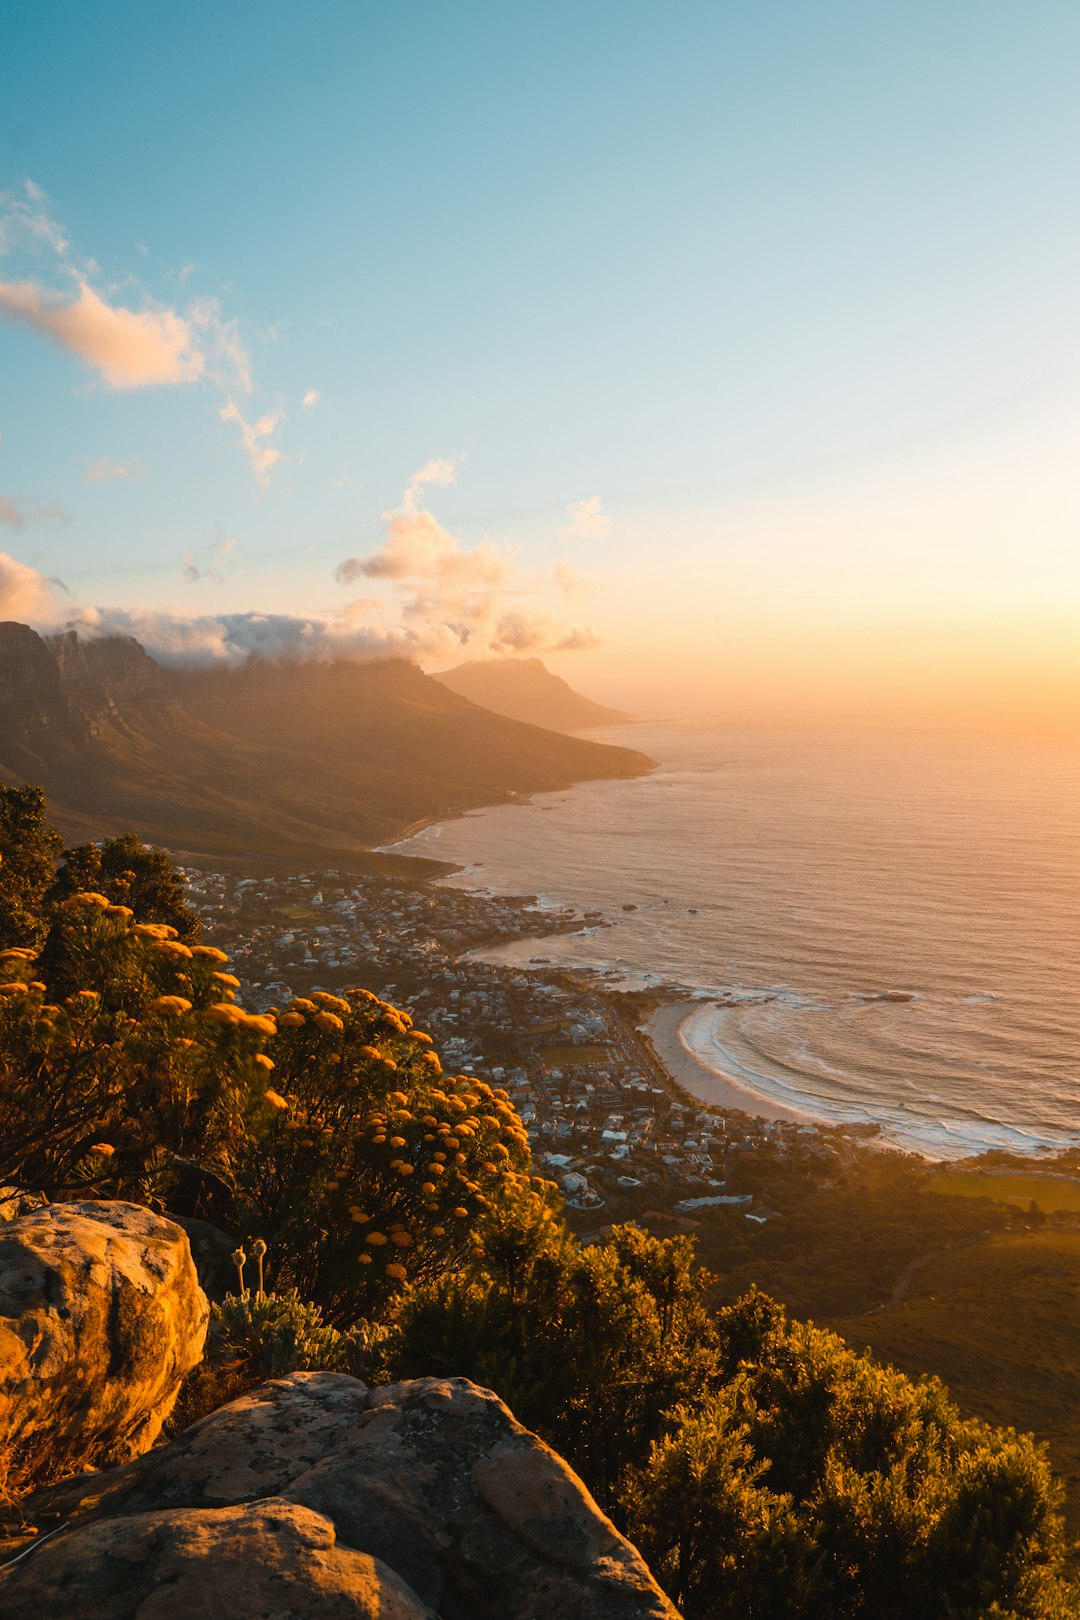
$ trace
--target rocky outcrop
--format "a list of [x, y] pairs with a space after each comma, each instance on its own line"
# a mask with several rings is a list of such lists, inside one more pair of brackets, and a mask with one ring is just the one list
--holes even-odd
[[71, 1482], [51, 1494], [51, 1506], [69, 1525], [0, 1575], [0, 1608], [8, 1620], [41, 1620], [45, 1615], [77, 1614], [84, 1620], [177, 1620], [201, 1612], [235, 1616], [366, 1616], [479, 1620], [672, 1620], [676, 1614], [637, 1553], [604, 1517], [567, 1464], [516, 1422], [499, 1398], [463, 1379], [421, 1379], [373, 1390], [343, 1375], [320, 1373], [275, 1380], [206, 1418], [169, 1445], [109, 1474]]
[[23, 1470], [56, 1473], [135, 1458], [153, 1443], [176, 1398], [181, 1380], [200, 1359], [208, 1321], [208, 1304], [198, 1283], [186, 1234], [171, 1221], [133, 1204], [87, 1202], [45, 1206], [0, 1225], [0, 1438], [16, 1481]]

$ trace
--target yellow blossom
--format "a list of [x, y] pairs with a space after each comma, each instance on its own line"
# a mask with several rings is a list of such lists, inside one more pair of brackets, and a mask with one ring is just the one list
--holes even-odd
[[342, 1031], [344, 1027], [343, 1020], [333, 1012], [320, 1011], [315, 1016], [314, 1021], [317, 1027], [325, 1031]]
[[274, 1089], [268, 1088], [264, 1093], [265, 1101], [276, 1110], [282, 1110], [287, 1109], [289, 1105], [286, 1099]]
[[387, 1238], [384, 1233], [377, 1231], [372, 1231], [365, 1235], [365, 1241], [374, 1246], [384, 1246], [387, 1242]]
[[407, 1272], [405, 1267], [397, 1263], [391, 1263], [384, 1268], [386, 1275], [399, 1280], [405, 1280], [407, 1277]]
[[192, 1009], [192, 1002], [186, 998], [175, 995], [163, 995], [150, 1004], [148, 1011], [165, 1016], [178, 1017]]
[[227, 953], [215, 947], [207, 945], [196, 945], [191, 948], [193, 956], [209, 962], [214, 961], [220, 963], [224, 963], [228, 961]]
[[273, 1070], [275, 1066], [274, 1062], [267, 1055], [259, 1053], [255, 1055], [254, 1061], [259, 1066], [268, 1071]]

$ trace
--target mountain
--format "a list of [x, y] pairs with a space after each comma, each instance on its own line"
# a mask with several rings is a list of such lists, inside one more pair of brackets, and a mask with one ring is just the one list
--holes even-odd
[[572, 689], [565, 680], [551, 673], [538, 658], [520, 659], [507, 658], [468, 662], [432, 677], [452, 691], [497, 714], [564, 733], [624, 723], [634, 718], [626, 712], [597, 704]]
[[353, 854], [397, 836], [417, 821], [445, 817], [476, 806], [592, 778], [634, 776], [652, 767], [646, 756], [512, 721], [476, 706], [424, 674], [407, 660], [278, 662], [254, 659], [234, 668], [170, 669], [157, 664], [131, 637], [80, 640], [73, 631], [44, 638], [23, 624], [0, 622], [0, 778], [43, 785], [55, 820], [68, 837], [84, 839], [131, 829], [153, 842], [191, 854], [314, 857]]

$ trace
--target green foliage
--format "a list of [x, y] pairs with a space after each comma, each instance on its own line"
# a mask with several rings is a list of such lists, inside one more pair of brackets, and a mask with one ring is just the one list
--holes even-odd
[[471, 1076], [445, 1076], [428, 1036], [411, 1028], [411, 1018], [363, 989], [338, 998], [321, 992], [295, 1000], [276, 1018], [276, 1036], [268, 1047], [279, 1111], [247, 1145], [237, 1169], [237, 1218], [240, 1230], [261, 1232], [269, 1243], [276, 1287], [297, 1286], [339, 1324], [370, 1314], [407, 1281], [426, 1281], [463, 1262], [491, 1221], [530, 1184], [527, 1136], [506, 1094]]
[[201, 934], [201, 921], [186, 902], [183, 883], [163, 850], [146, 845], [135, 833], [128, 833], [97, 843], [89, 843], [62, 850], [63, 864], [45, 898], [46, 906], [57, 905], [79, 891], [98, 891], [114, 904], [130, 906], [141, 922], [166, 924], [175, 929], [178, 939], [191, 945]]
[[46, 821], [46, 804], [43, 790], [36, 787], [9, 787], [0, 785], [0, 947], [39, 947], [44, 940], [48, 926], [43, 903], [46, 891], [53, 880], [56, 860], [62, 847], [61, 837]]
[[408, 1293], [386, 1351], [396, 1376], [461, 1373], [498, 1390], [519, 1418], [569, 1456], [607, 1509], [618, 1513], [617, 1482], [630, 1463], [644, 1460], [665, 1410], [706, 1390], [717, 1378], [717, 1339], [703, 1297], [710, 1278], [696, 1267], [688, 1239], [660, 1241], [631, 1226], [616, 1228], [607, 1243], [582, 1249], [575, 1245], [539, 1191], [532, 1191], [515, 1212], [517, 1232], [502, 1228], [485, 1235], [474, 1266]]
[[249, 1384], [286, 1375], [295, 1371], [336, 1371], [362, 1377], [383, 1332], [375, 1323], [356, 1326], [345, 1334], [324, 1320], [318, 1306], [303, 1301], [294, 1289], [281, 1294], [247, 1292], [243, 1296], [229, 1295], [223, 1302], [213, 1305], [206, 1357], [211, 1366], [240, 1370]]
[[1028, 1438], [961, 1418], [936, 1380], [917, 1384], [850, 1352], [837, 1337], [805, 1324], [794, 1323], [753, 1294], [718, 1315], [727, 1378], [704, 1402], [675, 1409], [643, 1465], [622, 1482], [629, 1529], [690, 1620], [796, 1613], [811, 1620], [847, 1615], [978, 1620], [991, 1613], [1032, 1618], [1052, 1613], [1060, 1595], [1053, 1573], [1061, 1552], [1058, 1493], [1041, 1450]]

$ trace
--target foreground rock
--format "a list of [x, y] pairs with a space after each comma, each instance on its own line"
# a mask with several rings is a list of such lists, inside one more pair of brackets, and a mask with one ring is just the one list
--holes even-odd
[[499, 1398], [463, 1379], [421, 1379], [370, 1391], [356, 1379], [314, 1372], [270, 1382], [192, 1427], [171, 1445], [113, 1472], [69, 1482], [51, 1493], [48, 1505], [70, 1525], [0, 1576], [0, 1611], [10, 1620], [77, 1614], [81, 1620], [186, 1620], [190, 1615], [360, 1617], [400, 1620], [671, 1620], [676, 1614], [633, 1547], [611, 1526], [566, 1463], [516, 1422]]
[[182, 1379], [200, 1359], [208, 1321], [208, 1305], [197, 1280], [186, 1235], [173, 1222], [132, 1204], [88, 1202], [46, 1206], [0, 1225], [0, 1443], [9, 1458], [13, 1482], [32, 1469], [37, 1476], [129, 1460], [150, 1448], [175, 1400]]

